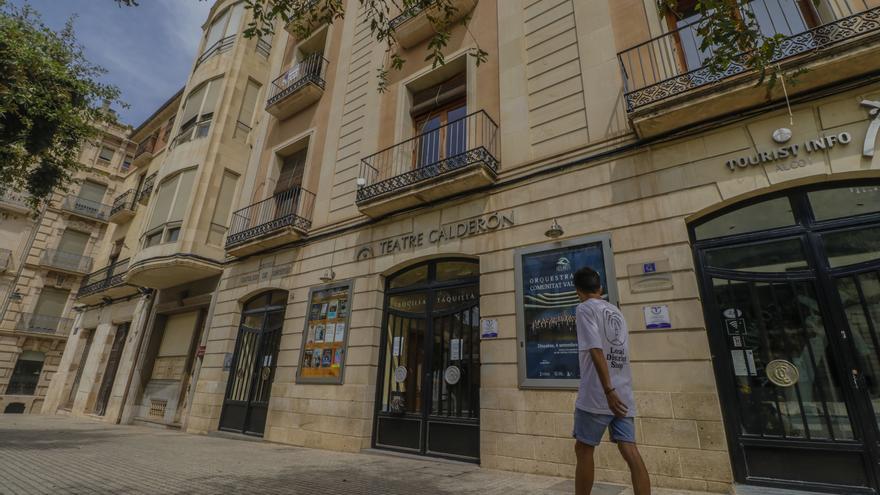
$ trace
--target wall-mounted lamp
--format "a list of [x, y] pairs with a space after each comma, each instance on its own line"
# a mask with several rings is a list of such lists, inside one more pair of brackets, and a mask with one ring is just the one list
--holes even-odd
[[554, 219], [549, 229], [545, 232], [545, 236], [552, 239], [556, 239], [564, 234], [562, 227], [558, 223], [556, 219]]
[[365, 187], [367, 182], [365, 177], [358, 177], [356, 181], [357, 186], [360, 187]]
[[13, 301], [18, 302], [22, 300], [23, 296], [18, 290], [12, 292], [9, 296], [10, 301]]
[[333, 268], [326, 268], [320, 277], [320, 280], [325, 283], [327, 283], [335, 279], [336, 274], [335, 273], [332, 269]]
[[105, 305], [110, 305], [113, 303], [113, 299], [112, 298], [108, 296], [105, 296], [101, 298], [102, 303]]

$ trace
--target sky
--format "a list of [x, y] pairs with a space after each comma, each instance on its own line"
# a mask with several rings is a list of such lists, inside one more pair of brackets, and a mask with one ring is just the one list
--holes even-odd
[[74, 22], [74, 29], [89, 61], [106, 69], [103, 81], [117, 86], [121, 91], [121, 100], [129, 104], [129, 108], [114, 106], [124, 124], [138, 126], [185, 83], [192, 66], [201, 35], [201, 26], [206, 19], [213, 0], [139, 0], [137, 7], [120, 7], [112, 0], [10, 0], [15, 5], [29, 4], [41, 13], [45, 23], [54, 29], [60, 29], [71, 15], [78, 15]]

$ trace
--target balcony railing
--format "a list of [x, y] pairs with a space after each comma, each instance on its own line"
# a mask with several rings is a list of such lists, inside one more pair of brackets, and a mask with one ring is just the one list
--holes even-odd
[[142, 155], [147, 154], [151, 154], [155, 151], [155, 147], [158, 140], [156, 133], [148, 137], [144, 140], [139, 143], [137, 147], [135, 152], [134, 159], [136, 160]]
[[69, 272], [80, 273], [88, 273], [92, 268], [93, 260], [89, 257], [74, 253], [70, 253], [56, 249], [47, 249], [43, 251], [42, 260], [42, 264], [50, 267]]
[[357, 201], [362, 202], [381, 195], [409, 187], [424, 181], [428, 181], [478, 163], [485, 163], [494, 173], [498, 173], [498, 126], [485, 111], [481, 110], [433, 130], [419, 135], [362, 159]]
[[157, 176], [157, 172], [155, 172], [146, 177], [141, 187], [137, 200], [142, 204], [146, 204], [154, 188]]
[[99, 202], [79, 197], [75, 195], [68, 195], [61, 206], [64, 210], [89, 218], [106, 221], [109, 216], [110, 210], [110, 206]]
[[129, 259], [124, 259], [107, 266], [95, 272], [89, 274], [84, 277], [77, 293], [77, 297], [81, 297], [99, 292], [122, 284], [124, 277], [128, 270]]
[[203, 53], [199, 56], [194, 67], [196, 68], [207, 60], [215, 55], [217, 55], [231, 49], [235, 41], [236, 35], [233, 34], [219, 40], [205, 49]]
[[12, 265], [12, 251], [4, 248], [0, 248], [0, 273], [4, 272], [10, 269]]
[[4, 204], [16, 210], [27, 210], [31, 208], [28, 203], [29, 195], [26, 193], [16, 191], [6, 188], [1, 190], [0, 191], [0, 203]]
[[270, 95], [267, 101], [267, 107], [271, 106], [290, 95], [309, 83], [314, 83], [322, 89], [325, 87], [325, 76], [327, 65], [330, 63], [320, 54], [313, 54], [308, 57], [286, 71], [272, 82], [272, 86], [270, 89]]
[[269, 198], [237, 211], [233, 215], [225, 246], [229, 248], [256, 238], [271, 234], [283, 228], [290, 227], [304, 233], [308, 231], [311, 226], [311, 222], [314, 205], [315, 195], [309, 191], [298, 186], [276, 194]]
[[132, 213], [136, 209], [137, 203], [135, 200], [135, 191], [132, 189], [129, 190], [117, 196], [114, 200], [109, 215], [111, 219], [116, 215], [127, 211]]
[[397, 16], [392, 19], [389, 24], [392, 29], [396, 29], [399, 25], [416, 16], [430, 6], [435, 3], [435, 0], [425, 0], [413, 3], [412, 5], [405, 9]]
[[[656, 102], [745, 73], [749, 70], [746, 64], [736, 61], [719, 73], [714, 72], [705, 64], [713, 55], [713, 48], [701, 49], [702, 40], [697, 32], [699, 20], [622, 51], [618, 55], [623, 74], [627, 110], [631, 111]], [[869, 0], [823, 0], [818, 7], [813, 7], [811, 2], [800, 2], [793, 0], [753, 0], [744, 7], [752, 11], [759, 30], [767, 37], [782, 35], [783, 39], [772, 61], [777, 62], [799, 55], [817, 51], [880, 29], [880, 7], [869, 8]]]
[[30, 313], [22, 313], [20, 318], [16, 327], [17, 331], [22, 331], [36, 333], [59, 336], [68, 336], [74, 319]]
[[176, 146], [198, 139], [202, 138], [207, 136], [212, 122], [213, 115], [212, 114], [199, 121], [192, 121], [183, 125], [178, 134], [174, 139], [172, 144]]

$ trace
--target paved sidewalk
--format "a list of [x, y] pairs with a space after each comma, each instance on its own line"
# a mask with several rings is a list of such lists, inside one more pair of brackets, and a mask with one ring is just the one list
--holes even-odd
[[[472, 465], [434, 460], [425, 460], [371, 453], [351, 454], [299, 448], [258, 441], [246, 441], [224, 437], [192, 435], [170, 430], [138, 426], [117, 426], [90, 420], [53, 416], [0, 415], [0, 494], [214, 494], [237, 493], [323, 495], [399, 494], [442, 495], [480, 494], [485, 495], [573, 494], [573, 482], [565, 479], [488, 470]], [[594, 495], [623, 495], [633, 493], [625, 487], [604, 485], [594, 490]], [[660, 489], [656, 495], [679, 493]]]

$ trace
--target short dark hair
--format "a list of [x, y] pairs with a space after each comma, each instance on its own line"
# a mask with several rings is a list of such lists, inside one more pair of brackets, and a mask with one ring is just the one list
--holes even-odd
[[576, 271], [573, 277], [573, 281], [575, 288], [587, 294], [599, 293], [602, 287], [601, 280], [598, 272], [589, 267], [583, 267]]

